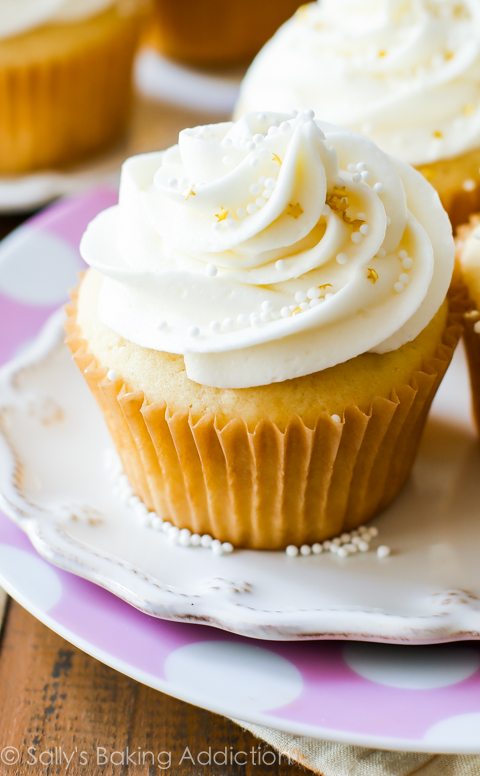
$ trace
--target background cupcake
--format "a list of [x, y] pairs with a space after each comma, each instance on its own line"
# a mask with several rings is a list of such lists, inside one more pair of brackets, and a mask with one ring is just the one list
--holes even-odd
[[130, 159], [123, 167], [119, 206], [101, 213], [91, 224], [82, 241], [82, 254], [91, 267], [68, 314], [68, 343], [102, 409], [132, 486], [148, 507], [179, 526], [248, 547], [273, 549], [317, 541], [362, 524], [395, 497], [410, 471], [428, 409], [458, 339], [461, 306], [455, 298], [445, 301], [454, 265], [451, 227], [432, 187], [412, 168], [390, 159], [366, 139], [343, 130], [321, 127], [310, 112], [298, 115], [251, 114], [241, 121], [183, 130], [176, 147]]
[[465, 315], [465, 341], [470, 373], [472, 392], [472, 404], [477, 427], [480, 434], [480, 217], [477, 215], [471, 218], [470, 224], [462, 226], [459, 230], [457, 241], [457, 254], [460, 268], [470, 297], [472, 309]]
[[351, 0], [323, 0], [303, 7], [277, 33], [258, 55], [245, 79], [237, 109], [237, 115], [254, 110], [282, 110], [314, 107], [324, 119], [368, 135], [386, 151], [419, 168], [437, 190], [454, 224], [466, 220], [470, 212], [480, 206], [479, 182], [480, 150], [480, 4], [474, 0], [372, 0], [364, 4]]
[[23, 0], [19, 2], [0, 2], [0, 176], [68, 164], [94, 153], [117, 139], [124, 131], [128, 115], [131, 89], [131, 68], [143, 17], [143, 2], [132, 0]]
[[243, 2], [226, 4], [220, 0], [181, 0], [154, 0], [154, 12], [149, 41], [163, 53], [169, 57], [197, 65], [210, 66], [242, 64], [250, 61], [264, 43], [275, 31], [301, 4], [300, 0], [278, 0], [260, 3], [255, 0], [243, 0]]

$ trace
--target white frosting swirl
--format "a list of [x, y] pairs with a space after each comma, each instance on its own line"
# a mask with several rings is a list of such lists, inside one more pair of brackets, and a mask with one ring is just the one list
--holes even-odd
[[37, 27], [47, 24], [64, 23], [73, 23], [80, 20], [100, 13], [112, 5], [115, 0], [0, 0], [0, 40], [15, 36]]
[[194, 381], [211, 386], [239, 388], [282, 381], [322, 370], [368, 351], [388, 352], [415, 338], [434, 316], [447, 292], [453, 268], [453, 242], [449, 222], [432, 187], [415, 170], [386, 156], [369, 139], [316, 122], [311, 111], [300, 114], [252, 114], [239, 121], [182, 130], [178, 144], [166, 151], [133, 157], [123, 166], [119, 205], [102, 212], [88, 227], [80, 247], [86, 262], [103, 274], [98, 311], [104, 323], [129, 340], [147, 348], [184, 355], [187, 374]]
[[412, 164], [424, 164], [456, 156], [480, 146], [480, 3], [476, 0], [320, 0], [300, 9], [265, 46], [254, 61], [244, 80], [236, 112], [237, 116], [255, 110], [288, 110], [314, 107], [325, 120], [368, 135], [387, 152]]

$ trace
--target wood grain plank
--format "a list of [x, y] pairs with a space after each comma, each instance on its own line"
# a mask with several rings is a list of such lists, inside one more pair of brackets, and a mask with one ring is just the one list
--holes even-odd
[[[19, 749], [20, 762], [9, 769], [0, 765], [0, 773], [30, 776], [35, 772], [51, 776], [68, 772], [69, 776], [97, 776], [124, 776], [129, 773], [151, 776], [164, 773], [179, 776], [295, 776], [306, 773], [299, 766], [278, 763], [278, 754], [264, 755], [270, 750], [229, 720], [195, 708], [138, 684], [87, 656], [47, 629], [15, 603], [11, 601], [0, 649], [0, 697], [3, 703], [0, 718], [0, 756], [4, 747], [10, 746]], [[203, 764], [211, 752], [221, 758], [226, 756], [228, 764]], [[130, 763], [122, 765], [127, 747], [130, 754]], [[230, 760], [239, 753], [241, 761], [236, 764]], [[67, 772], [65, 758], [72, 758]], [[273, 764], [259, 764], [265, 759]]]

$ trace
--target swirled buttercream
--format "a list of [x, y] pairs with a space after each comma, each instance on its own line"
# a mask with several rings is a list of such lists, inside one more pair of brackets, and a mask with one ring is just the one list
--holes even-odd
[[123, 165], [119, 204], [97, 215], [82, 238], [81, 253], [89, 265], [103, 274], [98, 310], [104, 323], [127, 339], [144, 347], [183, 355], [188, 377], [197, 382], [212, 386], [237, 388], [267, 384], [317, 372], [368, 351], [388, 352], [415, 338], [433, 317], [446, 295], [453, 268], [453, 243], [449, 221], [430, 185], [413, 169], [388, 157], [366, 138], [315, 121], [311, 110], [300, 114], [251, 114], [238, 121], [182, 130], [178, 144], [165, 151], [133, 157]]
[[66, 23], [74, 22], [100, 13], [113, 4], [114, 0], [0, 0], [0, 40], [18, 35], [45, 24]]
[[480, 146], [480, 3], [476, 0], [321, 0], [302, 7], [269, 41], [254, 61], [244, 80], [237, 109], [237, 116], [253, 110], [287, 110], [313, 107], [326, 120], [369, 136], [386, 151], [412, 164], [424, 164], [460, 155]]

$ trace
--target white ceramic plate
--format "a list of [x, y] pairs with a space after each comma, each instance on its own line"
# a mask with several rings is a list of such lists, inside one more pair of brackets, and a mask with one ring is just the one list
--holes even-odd
[[[28, 534], [40, 554], [57, 565], [100, 584], [138, 608], [157, 617], [212, 625], [240, 634], [259, 638], [296, 640], [335, 638], [418, 644], [480, 637], [480, 574], [478, 570], [480, 479], [480, 456], [469, 411], [467, 374], [460, 349], [436, 400], [412, 478], [399, 499], [377, 521], [382, 543], [392, 546], [392, 556], [381, 561], [371, 552], [344, 559], [325, 555], [291, 559], [280, 553], [238, 551], [229, 556], [215, 557], [208, 551], [172, 545], [165, 536], [139, 524], [131, 508], [114, 495], [105, 460], [111, 445], [101, 415], [63, 345], [61, 315], [56, 315], [40, 338], [3, 370], [0, 382], [0, 488], [6, 510]], [[11, 237], [0, 253], [0, 290], [16, 298], [58, 300], [78, 265], [76, 245], [86, 220], [112, 200], [112, 193], [94, 193], [70, 204], [56, 206]], [[4, 329], [6, 338], [25, 320], [15, 307], [17, 319]]]

